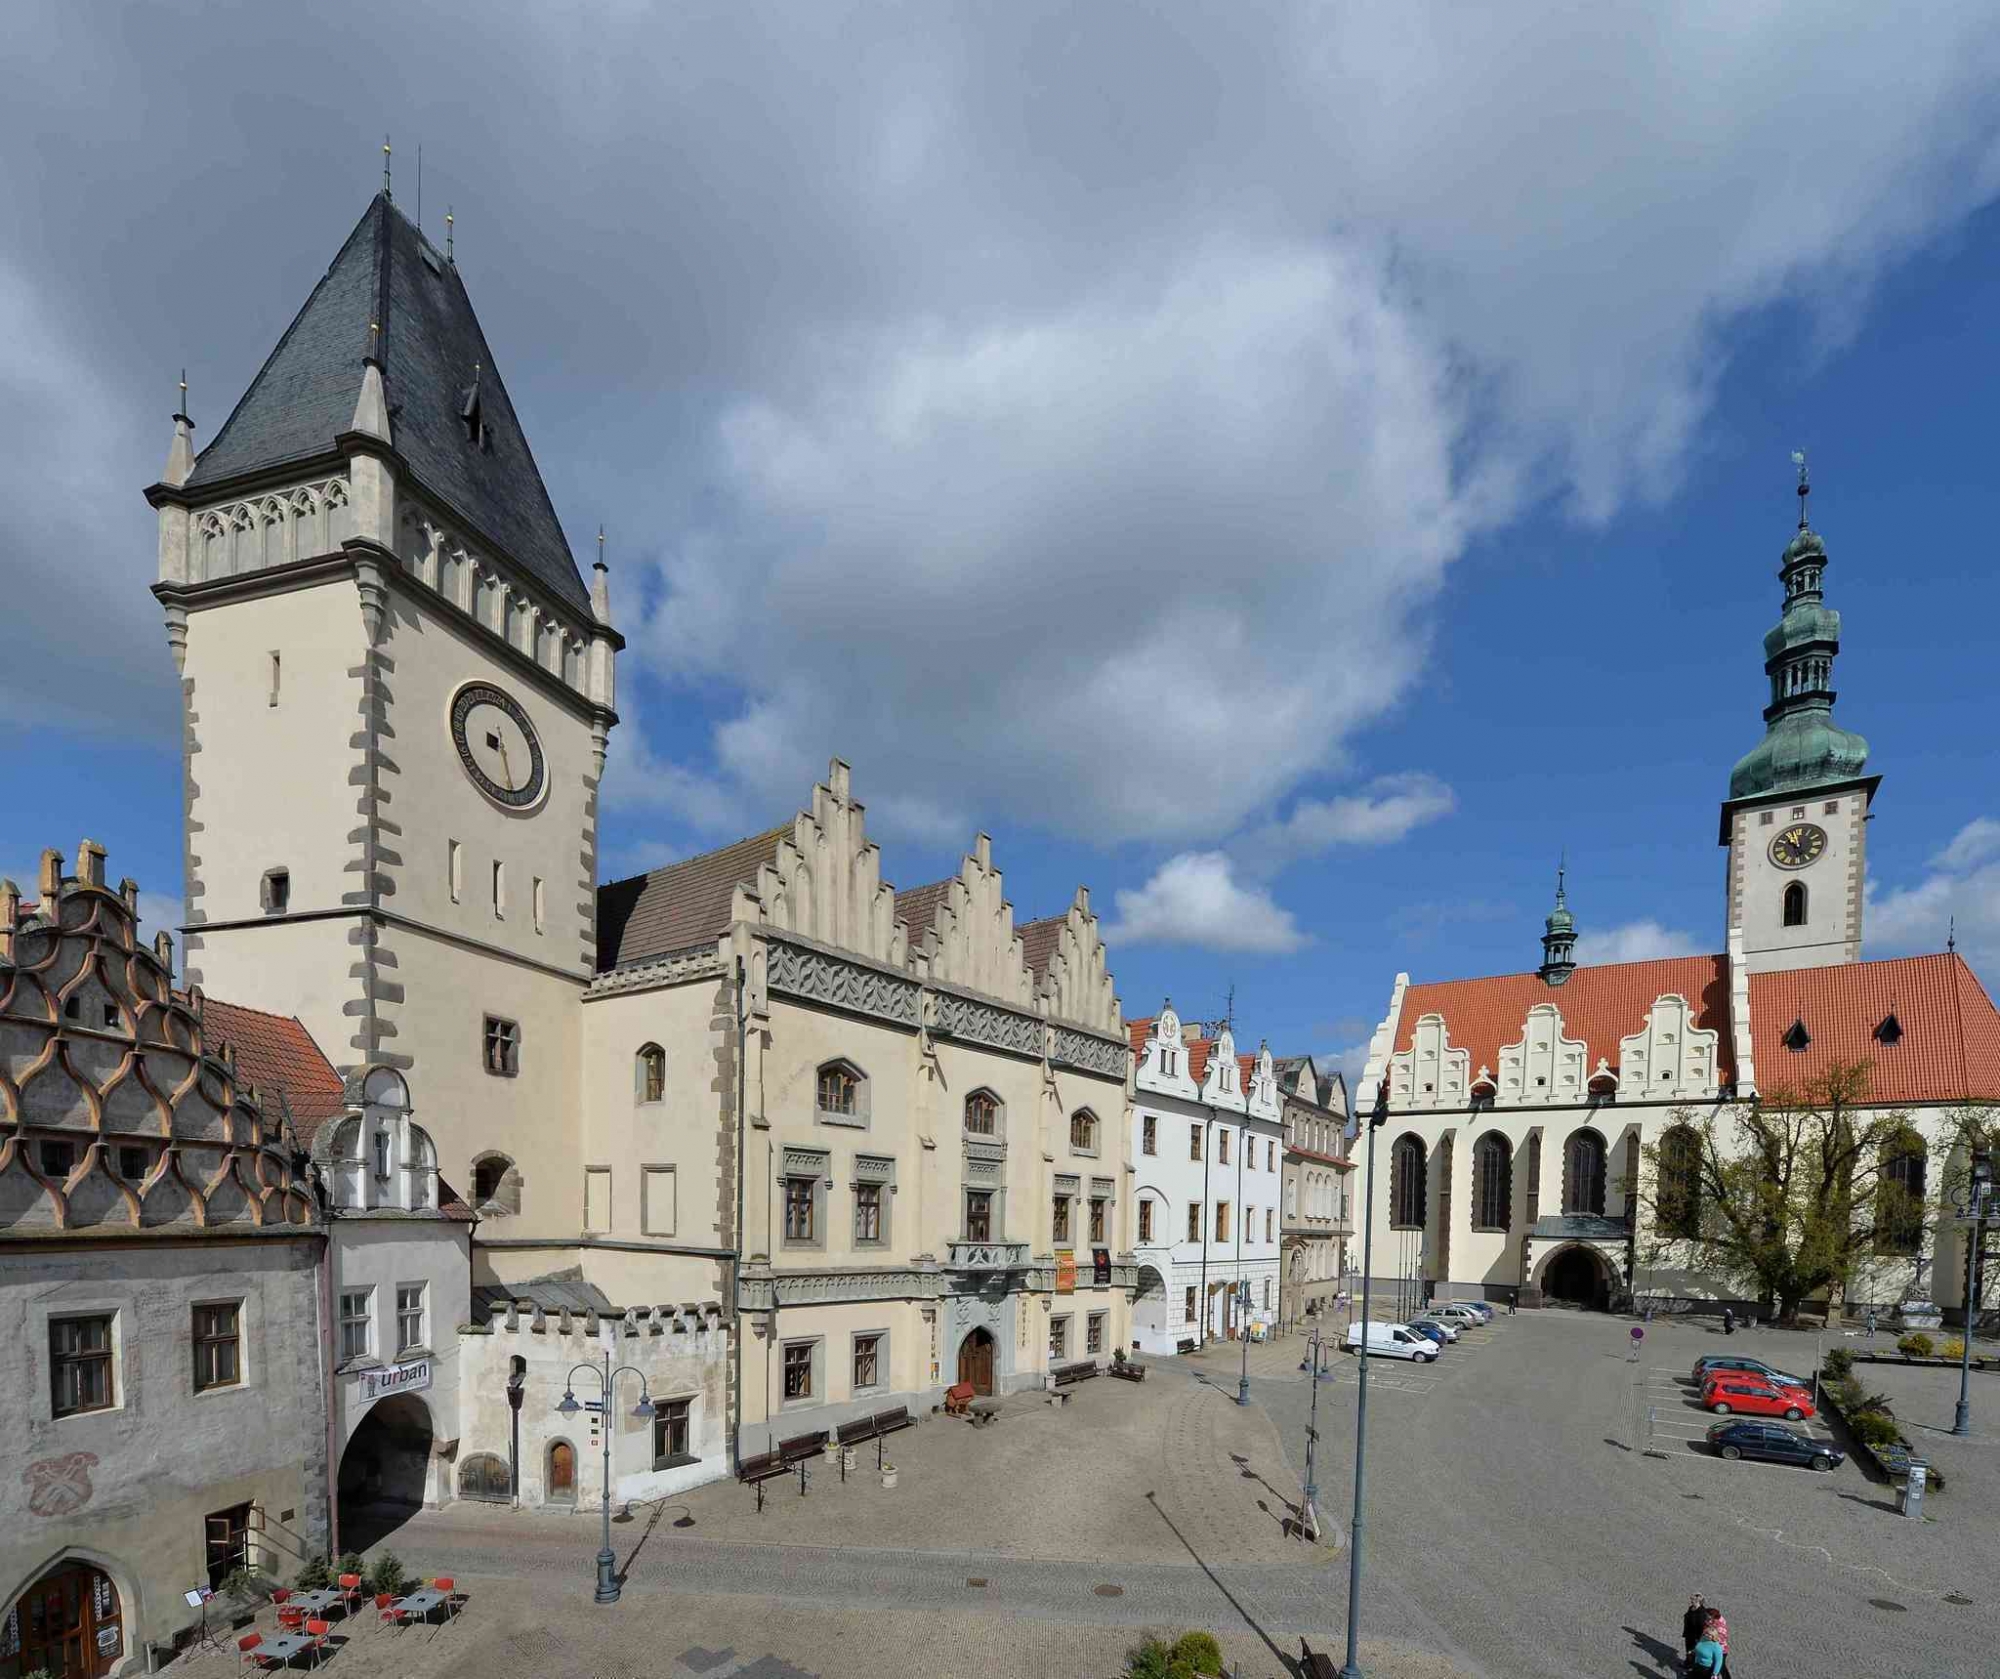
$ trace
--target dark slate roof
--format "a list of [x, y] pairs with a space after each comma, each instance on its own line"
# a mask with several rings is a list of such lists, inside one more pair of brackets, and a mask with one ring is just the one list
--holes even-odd
[[604, 971], [684, 949], [718, 937], [728, 926], [735, 887], [752, 882], [760, 866], [774, 860], [780, 842], [792, 833], [792, 824], [788, 824], [652, 872], [603, 885], [597, 893], [598, 969]]
[[933, 924], [939, 907], [945, 901], [956, 876], [944, 880], [897, 892], [895, 899], [895, 916], [906, 925], [908, 947], [914, 950]]
[[477, 1284], [471, 1290], [473, 1322], [482, 1324], [495, 1316], [504, 1316], [511, 1301], [518, 1301], [540, 1307], [553, 1314], [565, 1307], [580, 1315], [593, 1309], [601, 1315], [623, 1313], [597, 1287], [572, 1272], [513, 1284]]
[[[588, 594], [455, 265], [445, 260], [385, 196], [377, 195], [215, 439], [199, 456], [187, 489], [200, 490], [240, 476], [328, 454], [352, 423], [374, 322], [383, 327], [380, 351], [394, 445], [421, 488], [568, 606], [588, 616]], [[462, 410], [476, 379], [487, 441], [483, 450], [470, 441]]]

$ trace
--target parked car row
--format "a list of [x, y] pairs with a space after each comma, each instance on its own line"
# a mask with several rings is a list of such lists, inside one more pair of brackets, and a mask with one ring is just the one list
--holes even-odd
[[1830, 1472], [1843, 1462], [1845, 1454], [1831, 1443], [1774, 1422], [1753, 1420], [1761, 1415], [1797, 1422], [1816, 1415], [1811, 1382], [1750, 1356], [1708, 1355], [1696, 1360], [1692, 1373], [1704, 1408], [1721, 1418], [1707, 1430], [1708, 1446], [1724, 1459], [1752, 1459], [1801, 1465], [1820, 1472]]
[[1369, 1356], [1402, 1359], [1421, 1364], [1435, 1361], [1442, 1348], [1456, 1341], [1465, 1329], [1491, 1322], [1495, 1309], [1483, 1302], [1452, 1301], [1436, 1305], [1404, 1323], [1378, 1322], [1350, 1324], [1341, 1344], [1346, 1352], [1359, 1352], [1365, 1331]]

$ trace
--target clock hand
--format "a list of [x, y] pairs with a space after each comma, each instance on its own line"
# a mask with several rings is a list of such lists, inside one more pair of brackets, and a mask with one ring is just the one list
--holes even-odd
[[514, 784], [507, 751], [504, 733], [498, 736], [499, 753], [503, 772], [507, 785], [511, 791]]

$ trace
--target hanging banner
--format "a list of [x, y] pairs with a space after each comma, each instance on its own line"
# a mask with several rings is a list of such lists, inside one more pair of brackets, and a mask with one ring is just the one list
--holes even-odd
[[432, 1367], [430, 1359], [416, 1360], [385, 1369], [358, 1372], [359, 1400], [365, 1404], [392, 1393], [423, 1391], [431, 1385]]
[[1056, 1293], [1061, 1294], [1074, 1294], [1076, 1287], [1077, 1267], [1074, 1251], [1065, 1249], [1056, 1251]]
[[1108, 1287], [1112, 1280], [1110, 1251], [1106, 1248], [1095, 1248], [1092, 1252], [1094, 1287]]

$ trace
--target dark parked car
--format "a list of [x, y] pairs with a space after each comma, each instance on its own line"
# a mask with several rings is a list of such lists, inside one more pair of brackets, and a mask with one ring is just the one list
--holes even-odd
[[1450, 1339], [1439, 1325], [1426, 1319], [1414, 1319], [1404, 1326], [1412, 1332], [1422, 1336], [1440, 1346], [1447, 1344]]
[[1728, 1459], [1749, 1458], [1806, 1466], [1818, 1471], [1831, 1471], [1844, 1461], [1844, 1453], [1828, 1442], [1809, 1437], [1777, 1423], [1741, 1418], [1716, 1423], [1707, 1430], [1708, 1445], [1720, 1456]]
[[1778, 1385], [1789, 1385], [1811, 1389], [1811, 1380], [1788, 1374], [1757, 1358], [1712, 1354], [1696, 1359], [1693, 1369], [1693, 1379], [1697, 1388], [1704, 1386], [1719, 1371], [1738, 1371], [1760, 1376]]

